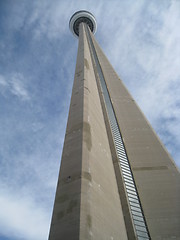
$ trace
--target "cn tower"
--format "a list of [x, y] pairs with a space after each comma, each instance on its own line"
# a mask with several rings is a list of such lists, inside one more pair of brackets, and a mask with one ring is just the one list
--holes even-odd
[[[101, 49], [94, 36], [97, 29], [96, 19], [90, 12], [82, 10], [75, 13], [71, 18], [69, 24], [70, 29], [79, 42], [75, 74], [64, 144], [51, 224], [49, 236], [49, 240], [114, 240], [153, 239], [157, 240], [170, 239], [180, 239], [180, 174], [169, 154], [117, 74]], [[113, 47], [113, 35], [112, 37], [112, 49]]]

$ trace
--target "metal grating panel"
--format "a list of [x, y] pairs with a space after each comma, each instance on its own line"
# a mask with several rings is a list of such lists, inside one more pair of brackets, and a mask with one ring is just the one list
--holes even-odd
[[87, 30], [89, 38], [89, 44], [90, 44], [93, 56], [96, 66], [101, 85], [102, 93], [103, 94], [106, 108], [109, 121], [111, 128], [112, 133], [115, 146], [119, 160], [119, 165], [122, 172], [124, 183], [125, 181], [125, 188], [127, 193], [130, 209], [132, 216], [134, 226], [136, 231], [137, 237], [138, 240], [143, 239], [150, 239], [145, 221], [138, 194], [135, 184], [133, 176], [124, 144], [121, 134], [111, 102], [110, 98], [106, 85], [103, 73], [96, 53], [88, 28], [85, 30]]

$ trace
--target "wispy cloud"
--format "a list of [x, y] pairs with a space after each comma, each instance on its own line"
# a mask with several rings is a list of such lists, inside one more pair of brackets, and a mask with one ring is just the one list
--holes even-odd
[[1, 184], [0, 197], [0, 203], [1, 207], [0, 210], [0, 218], [1, 234], [5, 235], [11, 239], [22, 239], [33, 240], [31, 239], [43, 240], [47, 238], [48, 231], [49, 227], [49, 217], [47, 213], [45, 208], [44, 210], [39, 204], [39, 206], [35, 203], [33, 199], [29, 197], [20, 195], [13, 191], [9, 192], [5, 191], [4, 190]]
[[4, 91], [6, 90], [9, 91], [14, 95], [21, 99], [22, 100], [30, 100], [30, 97], [28, 91], [25, 86], [24, 76], [22, 74], [18, 73], [14, 73], [10, 75], [7, 77], [3, 77], [5, 76], [0, 75], [0, 79], [1, 91], [5, 92]]
[[8, 84], [4, 77], [1, 75], [0, 76], [0, 83], [1, 87], [6, 87]]

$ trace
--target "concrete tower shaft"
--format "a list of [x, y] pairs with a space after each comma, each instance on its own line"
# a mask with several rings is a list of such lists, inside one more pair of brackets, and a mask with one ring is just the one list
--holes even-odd
[[49, 239], [53, 240], [66, 239], [70, 240], [99, 239], [127, 239], [127, 235], [123, 215], [121, 204], [118, 191], [107, 133], [97, 85], [87, 37], [86, 28], [89, 29], [85, 23], [81, 23], [79, 29], [79, 43], [76, 69], [67, 126], [62, 157], [59, 177], [50, 232]]
[[174, 163], [152, 128], [107, 59], [94, 37], [97, 26], [94, 16], [86, 11], [79, 11], [71, 17], [69, 25], [70, 29], [75, 36], [79, 38], [78, 54], [70, 107], [56, 194], [50, 231], [49, 240], [67, 239], [72, 240], [92, 240], [109, 239], [113, 240], [126, 239], [180, 239], [180, 210], [179, 206], [180, 192], [180, 175]]

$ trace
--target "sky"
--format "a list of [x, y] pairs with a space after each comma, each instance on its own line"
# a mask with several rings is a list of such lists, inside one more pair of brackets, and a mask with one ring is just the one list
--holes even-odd
[[77, 51], [78, 41], [69, 30], [69, 20], [73, 13], [82, 9], [90, 11], [96, 17], [98, 26], [96, 36], [98, 42], [120, 77], [138, 104], [178, 166], [180, 167], [180, 45], [180, 1], [172, 0], [114, 0], [108, 1], [104, 0], [52, 0], [23, 0], [0, 0], [0, 7], [0, 240], [46, 240], [48, 236], [62, 151], [74, 75]]

